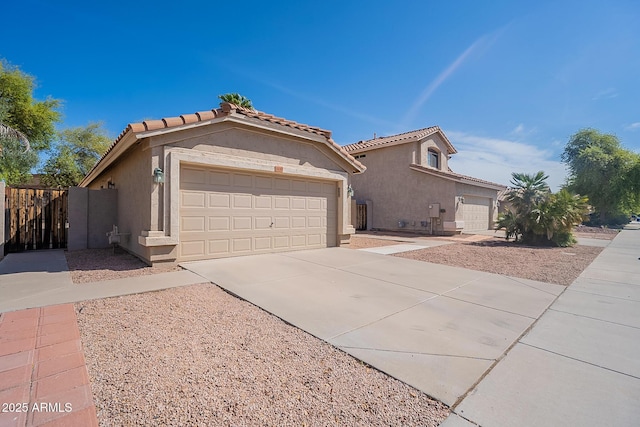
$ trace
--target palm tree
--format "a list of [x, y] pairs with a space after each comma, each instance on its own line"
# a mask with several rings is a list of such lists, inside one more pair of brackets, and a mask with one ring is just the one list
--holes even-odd
[[226, 93], [228, 94], [219, 95], [218, 98], [223, 102], [227, 102], [236, 105], [236, 106], [250, 110], [254, 110], [251, 100], [237, 93]]
[[512, 173], [512, 181], [513, 189], [509, 192], [507, 199], [512, 205], [513, 209], [501, 214], [496, 225], [496, 229], [505, 229], [507, 239], [514, 237], [517, 242], [520, 235], [523, 242], [541, 244], [554, 244], [560, 246], [568, 246], [574, 244], [575, 240], [572, 234], [573, 227], [582, 222], [589, 211], [586, 197], [574, 195], [564, 189], [553, 195], [546, 183], [547, 176], [541, 171], [534, 175], [530, 175], [522, 173]]

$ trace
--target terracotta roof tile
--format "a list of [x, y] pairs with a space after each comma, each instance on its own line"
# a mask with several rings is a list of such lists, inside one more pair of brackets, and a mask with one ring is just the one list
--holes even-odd
[[425, 128], [389, 136], [376, 138], [346, 145], [344, 147], [347, 152], [361, 151], [362, 150], [366, 151], [389, 144], [396, 143], [411, 142], [416, 141], [439, 132], [447, 146], [447, 147], [450, 154], [458, 153], [439, 126], [433, 126], [431, 127]]
[[171, 117], [169, 118], [164, 118], [162, 119], [164, 123], [165, 127], [169, 127], [178, 126], [184, 124], [182, 117]]
[[199, 117], [200, 121], [210, 120], [216, 118], [216, 114], [213, 111], [209, 110], [207, 111], [196, 112], [195, 114]]
[[184, 122], [185, 124], [194, 123], [198, 121], [199, 121], [199, 117], [195, 114], [186, 114], [180, 116]]
[[146, 130], [145, 125], [142, 123], [132, 123], [134, 124], [129, 124], [128, 128], [123, 131], [120, 135], [120, 136], [116, 141], [129, 129], [130, 129], [134, 132], [142, 132]]
[[325, 137], [328, 144], [335, 148], [348, 161], [356, 165], [358, 169], [362, 170], [367, 169], [362, 163], [355, 159], [341, 146], [331, 139], [331, 131], [315, 127], [278, 117], [265, 113], [240, 107], [230, 103], [221, 103], [221, 108], [210, 110], [197, 112], [193, 114], [186, 114], [176, 117], [168, 117], [157, 120], [147, 120], [140, 123], [130, 123], [120, 134], [92, 169], [88, 175], [92, 172], [124, 137], [129, 132], [136, 133], [173, 127], [210, 120], [236, 113], [252, 118], [296, 129]]
[[148, 120], [143, 122], [144, 125], [146, 130], [154, 130], [161, 129], [166, 127], [165, 124], [164, 120]]

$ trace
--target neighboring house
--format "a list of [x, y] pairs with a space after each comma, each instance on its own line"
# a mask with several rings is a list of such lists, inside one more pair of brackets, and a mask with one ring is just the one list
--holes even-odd
[[363, 172], [365, 167], [331, 139], [331, 132], [223, 102], [219, 109], [132, 124], [126, 128], [80, 184], [91, 189], [117, 189], [117, 224], [119, 232], [128, 237], [120, 245], [149, 263], [159, 261], [182, 261], [335, 246], [348, 239], [354, 230], [350, 223], [350, 202], [348, 189], [351, 174]]
[[440, 128], [435, 126], [396, 135], [376, 138], [344, 146], [345, 150], [361, 161], [367, 168], [366, 172], [352, 177], [352, 186], [359, 204], [367, 202], [367, 229], [401, 230], [435, 234], [449, 234], [489, 230], [497, 219], [498, 207], [497, 193], [506, 186], [451, 172], [447, 162], [457, 151]]

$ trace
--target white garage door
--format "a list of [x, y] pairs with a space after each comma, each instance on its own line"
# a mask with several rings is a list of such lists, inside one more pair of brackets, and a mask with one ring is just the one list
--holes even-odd
[[490, 207], [491, 199], [489, 198], [470, 196], [464, 195], [463, 214], [464, 227], [463, 231], [467, 232], [480, 231], [485, 231], [489, 229]]
[[207, 259], [250, 254], [336, 246], [337, 236], [337, 191], [335, 182], [310, 180], [299, 178], [289, 178], [279, 175], [246, 173], [219, 169], [209, 169], [193, 167], [182, 167], [180, 183], [180, 231], [179, 260]]

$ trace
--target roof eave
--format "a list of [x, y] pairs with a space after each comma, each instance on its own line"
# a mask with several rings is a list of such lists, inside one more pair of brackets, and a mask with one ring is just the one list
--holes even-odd
[[442, 173], [442, 171], [432, 171], [420, 165], [412, 164], [409, 168], [415, 171], [428, 174], [432, 176], [438, 177], [460, 183], [470, 185], [477, 186], [494, 190], [499, 191], [504, 189], [506, 187], [496, 183], [492, 184], [488, 182], [481, 182], [468, 179], [464, 177], [454, 175], [450, 174]]
[[135, 134], [129, 125], [122, 135], [114, 145], [112, 149], [94, 166], [78, 185], [80, 187], [86, 187], [93, 181], [116, 160], [126, 151], [135, 144], [138, 140], [136, 133]]

